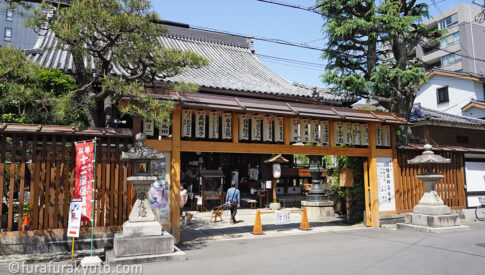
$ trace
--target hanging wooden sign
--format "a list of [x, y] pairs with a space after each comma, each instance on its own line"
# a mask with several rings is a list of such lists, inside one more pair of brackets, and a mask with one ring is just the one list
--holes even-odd
[[335, 143], [339, 145], [342, 144], [344, 144], [344, 138], [343, 123], [341, 122], [336, 122], [334, 123], [335, 139]]
[[219, 137], [219, 119], [220, 113], [216, 111], [212, 111], [210, 112], [209, 113], [209, 138], [212, 139], [218, 139]]
[[376, 146], [381, 146], [383, 145], [382, 136], [382, 127], [381, 125], [377, 125], [376, 128]]
[[327, 121], [321, 121], [320, 123], [321, 137], [321, 141], [323, 145], [328, 145], [329, 143], [329, 122]]
[[239, 117], [239, 139], [242, 140], [249, 140], [250, 128], [250, 120], [251, 118], [249, 114], [241, 114]]
[[290, 138], [291, 142], [299, 142], [300, 140], [300, 132], [299, 128], [300, 118], [295, 117], [290, 119]]
[[365, 146], [369, 145], [369, 133], [368, 124], [361, 124], [360, 126], [361, 144], [361, 145]]
[[320, 127], [320, 121], [318, 120], [311, 120], [310, 128], [311, 138], [311, 143], [315, 144], [320, 142], [321, 139], [320, 134], [321, 136]]
[[195, 116], [196, 122], [195, 137], [198, 138], [205, 138], [206, 136], [206, 111], [197, 111]]
[[382, 128], [382, 134], [383, 146], [387, 146], [387, 147], [391, 146], [390, 126], [388, 125], [383, 125]]
[[262, 137], [262, 116], [260, 115], [252, 115], [252, 121], [251, 125], [252, 127], [251, 136], [251, 140], [256, 141], [261, 141]]
[[352, 144], [352, 123], [348, 122], [344, 122], [343, 125], [344, 140], [344, 144], [348, 145]]
[[276, 117], [274, 120], [274, 133], [275, 131], [274, 140], [276, 142], [284, 142], [284, 118], [282, 117]]
[[360, 128], [360, 124], [358, 123], [353, 123], [352, 126], [352, 144], [355, 145], [360, 145], [361, 141]]
[[152, 120], [143, 120], [143, 133], [147, 135], [148, 136], [153, 136], [154, 134], [154, 121]]
[[222, 118], [222, 139], [227, 140], [233, 139], [232, 138], [232, 114], [230, 113], [223, 113]]
[[272, 142], [273, 140], [273, 134], [274, 130], [273, 125], [273, 117], [269, 116], [265, 116], [263, 119], [263, 141], [268, 142]]
[[300, 126], [301, 142], [306, 144], [309, 140], [310, 134], [310, 119], [305, 118], [301, 120]]
[[169, 137], [170, 133], [170, 130], [168, 118], [165, 118], [160, 126], [159, 133], [159, 135], [162, 137]]
[[192, 131], [192, 110], [186, 109], [184, 109], [182, 113], [182, 137], [191, 137]]

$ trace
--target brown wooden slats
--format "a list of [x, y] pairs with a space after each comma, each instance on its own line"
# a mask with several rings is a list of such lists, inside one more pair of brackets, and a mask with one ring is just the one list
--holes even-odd
[[[30, 230], [63, 228], [67, 227], [68, 220], [69, 200], [74, 196], [75, 178], [75, 140], [80, 142], [81, 138], [74, 136], [52, 134], [44, 134], [40, 132], [34, 132], [15, 134], [2, 132], [0, 136], [0, 182], [7, 182], [7, 189], [0, 183], [0, 196], [8, 205], [0, 205], [0, 226], [8, 231], [17, 230], [22, 230], [24, 215], [29, 214]], [[95, 185], [95, 206], [93, 210], [97, 227], [122, 225], [128, 218], [128, 214], [134, 201], [134, 192], [132, 187], [126, 182], [126, 178], [131, 175], [130, 164], [120, 161], [121, 153], [127, 150], [134, 140], [128, 138], [108, 137], [99, 136], [97, 147]], [[25, 191], [30, 191], [30, 212], [23, 211]], [[8, 222], [2, 224], [2, 213], [7, 210], [7, 214], [3, 214], [3, 220]], [[83, 222], [82, 227], [90, 226], [89, 222]], [[93, 137], [82, 137], [82, 140], [89, 140]]]
[[[465, 200], [464, 181], [463, 154], [459, 152], [445, 151], [439, 151], [434, 153], [436, 153], [452, 160], [451, 164], [439, 165], [437, 172], [445, 176], [436, 186], [436, 190], [445, 203], [452, 208], [466, 208]], [[407, 212], [412, 211], [413, 207], [418, 203], [425, 191], [424, 186], [415, 176], [420, 173], [419, 167], [407, 164], [407, 160], [414, 158], [423, 151], [415, 150], [399, 150], [398, 148], [397, 153], [398, 163], [402, 194], [401, 196], [396, 196], [396, 200], [403, 200], [395, 204], [401, 206], [396, 212]]]

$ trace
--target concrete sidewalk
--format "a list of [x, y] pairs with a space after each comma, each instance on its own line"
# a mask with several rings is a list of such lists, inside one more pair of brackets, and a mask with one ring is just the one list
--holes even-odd
[[[259, 238], [290, 235], [307, 234], [310, 232], [323, 232], [354, 228], [364, 228], [363, 224], [349, 225], [345, 224], [343, 219], [338, 217], [327, 219], [323, 221], [314, 221], [310, 220], [310, 231], [303, 231], [299, 230], [301, 219], [301, 214], [297, 212], [290, 215], [290, 224], [280, 225], [275, 225], [275, 214], [261, 214], [261, 221], [264, 235], [252, 235], [253, 228], [257, 209], [238, 209], [236, 217], [238, 222], [235, 224], [230, 224], [230, 211], [224, 211], [223, 216], [223, 221], [214, 222], [212, 216], [212, 212], [201, 212], [187, 211], [194, 216], [190, 224], [181, 226], [181, 242], [185, 243], [197, 240], [238, 239]], [[296, 210], [299, 208], [286, 208], [283, 210]], [[269, 211], [269, 209], [259, 209], [262, 211]]]

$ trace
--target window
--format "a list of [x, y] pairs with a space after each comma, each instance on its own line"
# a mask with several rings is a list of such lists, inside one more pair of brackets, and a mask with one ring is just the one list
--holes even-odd
[[13, 9], [7, 9], [6, 12], [6, 21], [10, 21], [9, 22], [13, 21]]
[[443, 49], [447, 47], [451, 46], [459, 42], [460, 34], [459, 32], [455, 32], [454, 34], [449, 35], [445, 37], [440, 40], [440, 48]]
[[468, 144], [469, 142], [469, 137], [467, 136], [456, 136], [457, 143]]
[[7, 41], [11, 41], [12, 37], [12, 29], [10, 28], [5, 28], [4, 31], [4, 40]]
[[457, 13], [454, 14], [449, 16], [439, 21], [439, 29], [443, 30], [455, 25], [458, 23], [458, 18]]
[[437, 98], [438, 104], [442, 103], [449, 102], [448, 86], [443, 86], [445, 87], [438, 88], [437, 91]]
[[458, 51], [458, 52], [446, 55], [441, 58], [441, 63], [443, 67], [444, 67], [457, 63], [461, 61], [460, 51]]

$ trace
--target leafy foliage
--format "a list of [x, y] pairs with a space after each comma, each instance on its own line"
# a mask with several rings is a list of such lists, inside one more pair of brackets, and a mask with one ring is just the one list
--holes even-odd
[[64, 74], [58, 70], [44, 69], [28, 60], [26, 56], [22, 51], [6, 47], [0, 47], [0, 109], [1, 113], [0, 122], [17, 123], [62, 124], [82, 124], [82, 120], [79, 117], [79, 113], [71, 103], [62, 101], [70, 91], [77, 88], [75, 80], [69, 76]]
[[[173, 106], [171, 103], [159, 102], [150, 98], [144, 91], [145, 87], [158, 84], [165, 78], [179, 74], [187, 67], [196, 68], [206, 65], [208, 61], [192, 52], [184, 52], [162, 47], [157, 38], [166, 32], [162, 25], [154, 23], [159, 21], [158, 15], [150, 10], [150, 0], [72, 0], [70, 6], [56, 9], [49, 4], [44, 4], [33, 11], [33, 16], [27, 23], [39, 33], [54, 32], [59, 43], [58, 47], [71, 53], [75, 69], [74, 77], [79, 88], [71, 92], [63, 102], [73, 101], [80, 108], [91, 126], [110, 126], [118, 110], [124, 113], [137, 114], [160, 123], [165, 119]], [[178, 86], [170, 85], [170, 88], [196, 90], [197, 86], [182, 84]], [[122, 99], [127, 99], [128, 103], [119, 105]]]
[[441, 31], [427, 29], [422, 20], [428, 16], [428, 6], [415, 0], [388, 0], [384, 1], [366, 0], [362, 1], [350, 0], [319, 0], [320, 10], [325, 21], [324, 31], [328, 37], [328, 42], [322, 57], [327, 60], [326, 72], [323, 76], [323, 80], [329, 84], [333, 84], [337, 91], [375, 100], [391, 111], [403, 115], [408, 119], [420, 83], [428, 81], [422, 63], [419, 59], [411, 57], [416, 46], [423, 43], [432, 43], [442, 36]]

